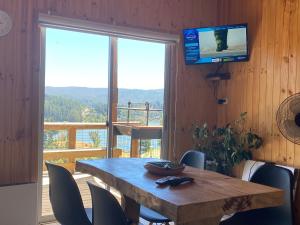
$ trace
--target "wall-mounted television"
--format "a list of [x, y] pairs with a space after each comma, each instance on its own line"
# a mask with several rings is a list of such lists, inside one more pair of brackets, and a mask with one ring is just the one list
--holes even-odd
[[210, 63], [219, 63], [232, 62], [247, 61], [249, 58], [248, 46], [247, 31], [247, 24], [239, 24], [235, 25], [229, 25], [209, 27], [197, 28], [185, 29], [183, 32], [184, 39], [185, 61], [187, 65], [201, 64]]

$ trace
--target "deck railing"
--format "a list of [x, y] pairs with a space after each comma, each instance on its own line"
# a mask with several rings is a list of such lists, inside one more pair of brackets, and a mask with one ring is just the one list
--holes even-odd
[[[54, 150], [44, 151], [44, 162], [47, 161], [55, 161], [56, 163], [57, 164], [62, 166], [69, 170], [70, 172], [74, 172], [75, 170], [75, 163], [77, 159], [94, 158], [105, 158], [107, 153], [106, 154], [106, 150], [102, 149], [80, 149], [78, 150]], [[113, 153], [113, 157], [120, 157], [122, 154], [122, 150], [120, 149], [116, 149]], [[44, 163], [43, 168], [43, 170], [46, 171], [46, 167]]]
[[[64, 140], [57, 141], [56, 146], [49, 149], [46, 148], [49, 146], [45, 146], [44, 153], [43, 161], [51, 161], [56, 163], [66, 168], [72, 172], [74, 172], [75, 168], [75, 163], [77, 159], [94, 158], [102, 158], [106, 157], [107, 153], [106, 148], [99, 146], [88, 146], [85, 148], [82, 143], [77, 140], [77, 130], [106, 130], [108, 126], [104, 123], [65, 123], [49, 122], [45, 122], [44, 127], [45, 133], [50, 131], [54, 131], [56, 132], [61, 131], [65, 132], [65, 136]], [[115, 149], [113, 153], [113, 157], [119, 157], [123, 154], [121, 149]], [[46, 168], [44, 163], [43, 169], [45, 172]]]
[[67, 139], [66, 141], [67, 145], [67, 149], [74, 149], [78, 148], [77, 143], [77, 130], [96, 130], [94, 129], [101, 130], [105, 130], [107, 129], [107, 125], [104, 123], [59, 123], [45, 122], [44, 125], [44, 130], [47, 131], [51, 131], [49, 130], [56, 131], [66, 131], [67, 133]]
[[[77, 159], [95, 158], [105, 158], [107, 154], [106, 146], [106, 142], [104, 143], [94, 145], [93, 143], [86, 144], [86, 140], [81, 140], [78, 136], [78, 131], [88, 131], [97, 132], [101, 131], [105, 133], [107, 126], [105, 123], [68, 123], [48, 122], [44, 122], [44, 128], [45, 134], [46, 134], [52, 131], [55, 138], [51, 142], [52, 144], [50, 145], [46, 143], [46, 138], [44, 141], [44, 154], [43, 161], [50, 161], [54, 162], [63, 166], [72, 172], [74, 172], [75, 167], [75, 163]], [[113, 151], [113, 157], [130, 157], [130, 153], [122, 150], [115, 147]], [[116, 124], [136, 125], [140, 124], [137, 122], [119, 122]], [[159, 149], [155, 149], [152, 151], [150, 156], [159, 156]], [[42, 170], [46, 171], [45, 163]], [[145, 155], [144, 157], [149, 157], [149, 155]], [[100, 134], [96, 132], [97, 136]]]
[[[147, 102], [144, 103], [145, 107], [132, 107], [132, 103], [130, 101], [127, 103], [127, 107], [122, 106], [118, 106], [117, 109], [120, 110], [126, 110], [127, 114], [127, 122], [128, 124], [131, 120], [130, 115], [131, 111], [141, 111], [146, 112], [146, 120], [145, 125], [149, 126], [149, 120], [150, 112], [161, 112], [162, 114], [163, 110], [161, 109], [156, 109], [150, 108], [150, 104], [151, 103]], [[138, 103], [133, 103], [136, 104], [140, 104]]]

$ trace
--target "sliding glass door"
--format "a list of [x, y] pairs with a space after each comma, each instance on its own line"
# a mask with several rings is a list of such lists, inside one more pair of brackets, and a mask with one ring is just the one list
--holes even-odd
[[[91, 205], [88, 188], [85, 182], [93, 178], [86, 175], [75, 173], [75, 160], [81, 158], [103, 158], [107, 156], [107, 143], [108, 97], [110, 37], [101, 35], [59, 29], [45, 28], [45, 71], [44, 104], [44, 116], [43, 161], [49, 161], [60, 165], [71, 171], [79, 187], [85, 203], [87, 207]], [[49, 198], [49, 178], [44, 162], [43, 164], [42, 181], [42, 218], [45, 220], [51, 220], [53, 214]]]
[[88, 175], [76, 173], [75, 168], [75, 161], [79, 159], [95, 159], [109, 157], [146, 157], [161, 158], [163, 136], [164, 125], [165, 87], [165, 69], [166, 44], [162, 42], [147, 41], [108, 35], [102, 33], [92, 32], [64, 27], [42, 26], [42, 35], [41, 64], [42, 69], [41, 78], [41, 109], [43, 121], [40, 138], [41, 147], [40, 152], [40, 209], [40, 222], [46, 222], [54, 219], [49, 198], [49, 178], [44, 162], [48, 161], [61, 165], [71, 172], [78, 185], [86, 208], [91, 206], [90, 196], [86, 181], [94, 180], [102, 186], [102, 182]]
[[119, 134], [116, 139], [115, 151], [122, 149], [122, 157], [147, 157], [160, 158], [161, 152], [164, 100], [164, 84], [165, 62], [165, 44], [146, 41], [134, 40], [132, 39], [118, 38], [118, 68], [117, 81], [118, 85], [117, 120], [121, 123], [115, 126]]

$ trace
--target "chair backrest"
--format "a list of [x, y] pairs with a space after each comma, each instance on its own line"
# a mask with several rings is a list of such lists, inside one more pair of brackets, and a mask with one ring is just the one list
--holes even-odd
[[202, 169], [205, 169], [205, 154], [203, 152], [192, 150], [188, 151], [181, 157], [180, 164], [184, 164], [188, 166], [194, 167]]
[[88, 183], [91, 192], [93, 209], [93, 225], [126, 225], [127, 223], [127, 219], [121, 207], [115, 197], [108, 191], [104, 189], [89, 182]]
[[92, 225], [88, 218], [85, 211], [79, 190], [77, 185], [70, 172], [64, 168], [60, 166], [50, 163], [46, 163], [49, 175], [50, 182], [49, 187], [49, 191], [50, 199], [53, 211], [57, 221], [63, 225]]
[[258, 169], [253, 175], [250, 180], [252, 182], [261, 184], [277, 188], [284, 190], [284, 203], [282, 206], [262, 209], [259, 212], [261, 216], [273, 221], [269, 224], [276, 224], [293, 225], [294, 218], [293, 217], [293, 189], [294, 181], [293, 176], [291, 171], [285, 168], [279, 167], [272, 164], [265, 164]]

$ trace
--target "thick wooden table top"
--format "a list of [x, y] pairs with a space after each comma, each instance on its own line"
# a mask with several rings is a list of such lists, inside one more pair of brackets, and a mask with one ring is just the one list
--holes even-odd
[[[155, 180], [161, 177], [148, 173], [144, 168], [144, 164], [149, 161], [153, 161], [156, 159], [118, 158], [113, 159], [91, 160], [78, 161], [76, 164], [76, 170], [84, 173], [88, 173], [99, 178], [109, 185], [119, 190], [122, 194], [138, 203], [158, 211], [179, 224], [196, 224], [195, 221], [202, 221], [214, 218], [219, 219], [224, 215], [239, 211], [260, 208], [278, 206], [283, 203], [283, 191], [273, 188], [240, 180], [222, 175], [214, 172], [202, 170], [190, 167], [186, 167], [182, 175], [189, 176], [194, 178], [194, 183], [186, 184], [175, 187], [166, 186], [162, 187], [155, 184]], [[209, 222], [205, 224], [214, 224]]]

